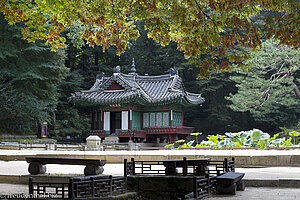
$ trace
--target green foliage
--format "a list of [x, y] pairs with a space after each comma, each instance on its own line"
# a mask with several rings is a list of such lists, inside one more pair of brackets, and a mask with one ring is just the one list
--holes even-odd
[[247, 70], [236, 70], [237, 75], [233, 74], [230, 78], [231, 80], [235, 81], [238, 91], [229, 95], [226, 99], [231, 101], [233, 104], [229, 106], [232, 110], [246, 113], [249, 112], [253, 115], [255, 121], [258, 121], [268, 128], [281, 126], [285, 125], [290, 126], [296, 123], [299, 118], [300, 108], [300, 102], [294, 91], [299, 83], [299, 79], [300, 75], [299, 71], [300, 67], [300, 51], [290, 47], [284, 46], [280, 46], [276, 40], [268, 40], [262, 44], [262, 49], [252, 54], [253, 58], [244, 63], [252, 67]]
[[[289, 133], [289, 134], [291, 137], [293, 141], [293, 144], [299, 143], [299, 139], [300, 139], [298, 136], [300, 136], [300, 132], [292, 131], [290, 132]], [[297, 139], [298, 137], [298, 141]]]
[[[254, 130], [247, 131], [243, 131], [235, 133], [225, 133], [225, 135], [208, 135], [207, 140], [208, 141], [203, 141], [199, 144], [194, 145], [195, 148], [208, 147], [212, 147], [215, 149], [221, 149], [224, 147], [254, 147], [258, 146], [259, 149], [267, 149], [267, 146], [286, 147], [292, 146], [293, 144], [295, 145], [296, 143], [292, 143], [292, 138], [290, 138], [286, 139], [285, 137], [281, 138], [277, 138], [280, 134], [276, 134], [272, 137], [267, 133], [260, 131], [262, 130], [256, 129], [252, 129]], [[181, 144], [181, 148], [191, 148], [194, 141], [189, 141], [191, 142]], [[293, 132], [291, 135], [296, 138], [297, 136], [299, 139], [300, 133]]]
[[[293, 141], [293, 144], [299, 144], [300, 142], [300, 137], [298, 137], [299, 135], [300, 129], [298, 125], [298, 130], [297, 128], [293, 129], [292, 128], [280, 127], [280, 130], [282, 131], [278, 132], [278, 135], [281, 137], [287, 138], [292, 140], [290, 141]], [[299, 125], [299, 123], [297, 124]]]
[[25, 133], [26, 129], [36, 128], [38, 124], [45, 121], [50, 122], [52, 113], [55, 111], [58, 97], [57, 85], [64, 77], [68, 70], [64, 66], [64, 58], [65, 56], [63, 51], [57, 51], [56, 53], [50, 52], [50, 48], [41, 43], [29, 44], [25, 41], [21, 39], [21, 26], [9, 26], [2, 16], [0, 16], [0, 66], [1, 66], [0, 75], [0, 129], [4, 132], [10, 132], [11, 134], [20, 133]]

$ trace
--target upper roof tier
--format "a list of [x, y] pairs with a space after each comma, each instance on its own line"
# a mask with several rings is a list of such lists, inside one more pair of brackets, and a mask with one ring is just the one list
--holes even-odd
[[204, 98], [199, 94], [190, 93], [186, 91], [181, 78], [179, 77], [178, 72], [171, 68], [169, 74], [154, 76], [143, 76], [139, 75], [133, 70], [128, 74], [124, 74], [120, 72], [120, 68], [118, 65], [114, 70], [112, 77], [105, 77], [103, 73], [97, 76], [94, 85], [88, 90], [73, 93], [70, 99], [77, 100], [82, 100], [104, 105], [114, 104], [133, 103], [144, 105], [157, 105], [177, 103], [184, 105], [191, 104], [201, 104], [204, 102]]

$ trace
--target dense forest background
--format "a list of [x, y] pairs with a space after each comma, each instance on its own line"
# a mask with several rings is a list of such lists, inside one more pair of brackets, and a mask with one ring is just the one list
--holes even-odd
[[[276, 41], [266, 41], [262, 49], [253, 53], [252, 58], [247, 64], [253, 68], [211, 74], [211, 79], [197, 79], [199, 69], [185, 59], [183, 53], [178, 51], [175, 42], [163, 47], [147, 37], [147, 33], [143, 28], [143, 22], [139, 24], [140, 37], [135, 41], [130, 41], [127, 51], [120, 56], [116, 56], [116, 49], [111, 48], [104, 52], [98, 46], [90, 47], [75, 36], [78, 30], [74, 27], [64, 33], [70, 38], [67, 49], [56, 52], [51, 52], [49, 47], [41, 43], [28, 43], [22, 39], [20, 28], [23, 25], [8, 25], [4, 18], [0, 15], [0, 134], [37, 134], [40, 124], [46, 120], [49, 124], [49, 137], [58, 137], [79, 134], [83, 131], [89, 129], [89, 107], [78, 107], [68, 99], [73, 92], [90, 88], [94, 83], [96, 75], [104, 72], [106, 76], [111, 76], [114, 66], [121, 65], [121, 73], [129, 73], [133, 58], [135, 59], [135, 63], [138, 74], [144, 74], [155, 75], [168, 73], [170, 68], [178, 69], [187, 90], [194, 93], [201, 93], [205, 100], [203, 106], [190, 106], [185, 109], [185, 126], [192, 126], [197, 131], [207, 134], [241, 131], [257, 128], [272, 134], [287, 128], [296, 129], [300, 116], [300, 102], [294, 91], [299, 83], [300, 75], [299, 71], [300, 61], [299, 51], [288, 47], [280, 49]], [[253, 23], [263, 23], [263, 16], [267, 14], [263, 12], [253, 19]], [[232, 53], [245, 50], [237, 47]], [[276, 76], [279, 72], [288, 76]], [[276, 81], [273, 80], [275, 74]]]

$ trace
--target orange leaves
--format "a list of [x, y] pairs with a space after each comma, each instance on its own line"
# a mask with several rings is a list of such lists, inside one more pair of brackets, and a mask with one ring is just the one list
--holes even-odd
[[95, 37], [94, 39], [95, 32], [91, 30], [88, 30], [86, 29], [83, 34], [82, 37], [84, 39], [88, 42], [86, 43], [90, 45], [90, 46], [94, 46], [95, 44]]
[[125, 13], [124, 14], [128, 15], [128, 13], [129, 15], [131, 11], [127, 10], [123, 12]]
[[221, 48], [218, 49], [218, 57], [222, 58], [223, 57], [224, 57], [226, 53], [225, 49], [221, 47]]
[[85, 19], [86, 20], [90, 21], [87, 23], [97, 23], [99, 27], [102, 25], [101, 29], [97, 28], [92, 28], [86, 24], [86, 28], [82, 36], [82, 38], [86, 40], [87, 44], [91, 46], [98, 45], [103, 47], [103, 51], [111, 46], [116, 46], [118, 55], [119, 55], [125, 51], [129, 38], [137, 38], [138, 36], [138, 32], [128, 25], [124, 19], [120, 18], [113, 21], [109, 21], [105, 20], [105, 18], [101, 16], [99, 16], [94, 19], [90, 17], [91, 18], [82, 18], [82, 21], [86, 23]]
[[269, 39], [273, 36], [278, 39], [280, 40], [280, 44], [283, 44], [295, 47], [295, 48], [299, 48], [300, 46], [300, 42], [299, 37], [300, 39], [299, 29], [300, 25], [300, 21], [298, 16], [293, 14], [294, 13], [287, 13], [283, 14], [279, 14], [275, 17], [269, 17], [268, 20], [269, 24], [271, 21], [272, 23], [277, 25], [276, 27], [272, 27], [268, 24], [265, 25], [264, 30], [266, 33], [266, 35]]
[[21, 7], [22, 6], [12, 4], [12, 5], [3, 1], [0, 5], [0, 12], [4, 13], [5, 14], [5, 18], [10, 22], [8, 23], [16, 23], [21, 22], [27, 19], [27, 18], [24, 12]]
[[231, 16], [230, 23], [231, 25], [236, 27], [241, 28], [241, 21], [235, 14], [232, 18]]
[[230, 69], [230, 64], [227, 60], [223, 60], [220, 65], [219, 68], [219, 69], [223, 71], [226, 70]]
[[64, 29], [64, 28], [61, 24], [57, 24], [57, 20], [55, 19], [54, 19], [49, 22], [53, 25], [52, 28], [50, 28], [48, 33], [46, 37], [41, 40], [46, 40], [46, 44], [50, 44], [51, 45], [51, 49], [52, 51], [56, 51], [59, 48], [64, 48], [66, 47], [65, 43], [66, 39], [64, 37], [60, 36], [61, 31], [65, 30]]
[[226, 35], [222, 36], [222, 43], [226, 48], [230, 48], [232, 49], [234, 48], [234, 44], [235, 42], [234, 37], [233, 37], [229, 35]]
[[208, 7], [214, 10], [216, 9], [217, 3], [213, 0], [209, 0]]
[[[133, 1], [123, 0], [71, 1], [57, 1], [62, 6], [49, 5], [48, 1], [20, 1], [16, 4], [9, 0], [0, 0], [0, 12], [4, 13], [7, 20], [11, 23], [24, 21], [25, 27], [22, 35], [29, 41], [43, 38], [56, 49], [65, 45], [60, 33], [64, 30], [64, 26], [78, 25], [85, 29], [81, 35], [89, 45], [100, 45], [105, 49], [116, 45], [119, 55], [125, 50], [128, 40], [137, 38], [139, 34], [135, 27], [135, 23], [140, 20], [144, 20], [146, 29], [151, 32], [147, 35], [162, 45], [167, 45], [171, 40], [178, 43], [177, 48], [184, 52], [185, 56], [195, 62], [204, 57], [212, 57], [201, 64], [197, 64], [204, 76], [213, 71], [230, 69], [229, 62], [241, 62], [246, 56], [236, 56], [226, 57], [229, 51], [237, 45], [253, 49], [261, 44], [261, 40], [259, 30], [251, 24], [250, 17], [258, 13], [262, 7], [272, 11], [286, 11], [266, 22], [265, 31], [267, 39], [275, 35], [284, 44], [299, 46], [299, 16], [292, 12], [296, 4], [291, 1], [287, 1], [283, 4], [281, 0], [178, 0], [137, 0]], [[224, 60], [218, 63], [215, 59]]]
[[50, 19], [50, 23], [53, 25], [55, 25], [57, 21], [56, 19], [52, 19], [51, 21]]

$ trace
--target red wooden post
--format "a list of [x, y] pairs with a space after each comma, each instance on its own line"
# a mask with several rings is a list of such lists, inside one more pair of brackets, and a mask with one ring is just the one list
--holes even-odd
[[98, 111], [95, 112], [96, 116], [96, 128], [95, 126], [96, 130], [99, 130], [99, 116]]
[[101, 112], [101, 130], [104, 130], [104, 113], [102, 109]]
[[133, 129], [132, 128], [132, 117], [133, 113], [131, 112], [133, 112], [130, 108], [129, 113], [128, 121], [129, 120], [128, 122], [129, 126], [129, 130]]
[[94, 113], [95, 112], [91, 111], [91, 130], [95, 129], [94, 128], [93, 126], [94, 122]]

